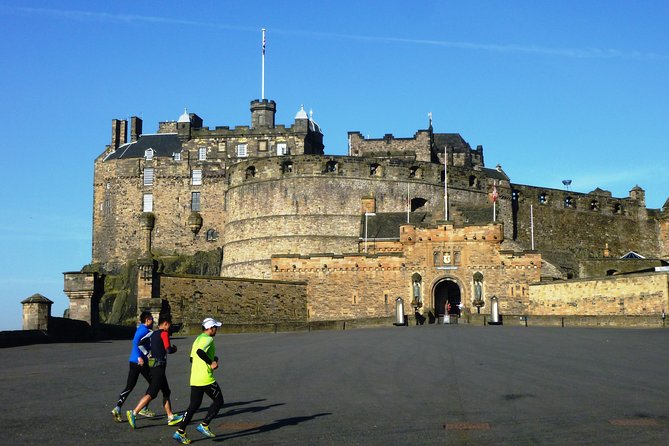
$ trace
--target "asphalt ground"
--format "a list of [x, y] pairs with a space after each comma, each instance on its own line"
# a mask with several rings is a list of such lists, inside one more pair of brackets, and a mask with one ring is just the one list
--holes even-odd
[[[219, 334], [215, 339], [222, 368], [215, 373], [223, 389], [226, 404], [210, 427], [219, 436], [206, 439], [194, 430], [210, 401], [207, 396], [187, 432], [194, 444], [265, 445], [451, 445], [508, 444], [518, 445], [611, 444], [669, 445], [669, 330], [595, 329], [449, 325], [428, 325], [354, 330], [266, 334]], [[178, 444], [170, 438], [175, 429], [168, 426], [159, 400], [150, 404], [162, 416], [154, 419], [138, 418], [137, 430], [113, 421], [110, 412], [125, 383], [130, 340], [92, 343], [38, 345], [0, 349], [0, 445], [107, 445]], [[172, 390], [172, 405], [177, 412], [184, 411], [189, 403], [188, 356], [193, 337], [173, 337], [179, 351], [169, 357], [167, 373]], [[145, 389], [142, 377], [123, 409], [134, 407]]]

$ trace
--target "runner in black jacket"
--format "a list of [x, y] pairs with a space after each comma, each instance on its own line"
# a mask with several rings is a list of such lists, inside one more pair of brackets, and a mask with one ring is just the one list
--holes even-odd
[[161, 315], [159, 318], [159, 329], [142, 339], [139, 344], [140, 349], [150, 346], [152, 356], [155, 361], [151, 369], [151, 381], [146, 393], [139, 402], [134, 410], [127, 411], [127, 419], [133, 429], [136, 425], [136, 414], [148, 404], [153, 399], [157, 397], [159, 390], [163, 395], [163, 402], [168, 419], [168, 425], [172, 426], [178, 424], [184, 417], [180, 415], [174, 415], [171, 409], [170, 396], [171, 392], [166, 375], [167, 355], [177, 351], [177, 347], [170, 344], [169, 333], [169, 329], [171, 325], [171, 315]]

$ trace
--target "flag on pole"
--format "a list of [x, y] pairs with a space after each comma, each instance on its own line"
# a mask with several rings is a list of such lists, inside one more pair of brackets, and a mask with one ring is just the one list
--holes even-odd
[[498, 194], [495, 183], [494, 185], [493, 183], [492, 198], [493, 203], [495, 203], [497, 201], [498, 197]]
[[263, 31], [262, 50], [262, 55], [264, 56], [265, 54], [266, 44], [265, 29], [261, 30]]

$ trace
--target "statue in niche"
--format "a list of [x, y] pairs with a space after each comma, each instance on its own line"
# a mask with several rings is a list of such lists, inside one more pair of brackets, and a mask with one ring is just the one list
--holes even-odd
[[482, 287], [483, 275], [478, 271], [474, 276], [474, 299], [473, 303], [477, 308], [477, 312], [480, 313], [480, 309], [484, 304], [482, 292]]
[[414, 305], [418, 307], [422, 306], [421, 286], [421, 282], [419, 277], [415, 277], [413, 283], [413, 299]]

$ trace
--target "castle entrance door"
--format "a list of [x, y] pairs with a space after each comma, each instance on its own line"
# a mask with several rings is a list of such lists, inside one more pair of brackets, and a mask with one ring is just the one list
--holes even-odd
[[[435, 311], [437, 315], [444, 315], [448, 312], [450, 314], [460, 314], [461, 293], [460, 288], [456, 282], [451, 279], [446, 278], [438, 283], [437, 284], [434, 289], [434, 295]], [[450, 312], [449, 309], [449, 303], [450, 305]]]

